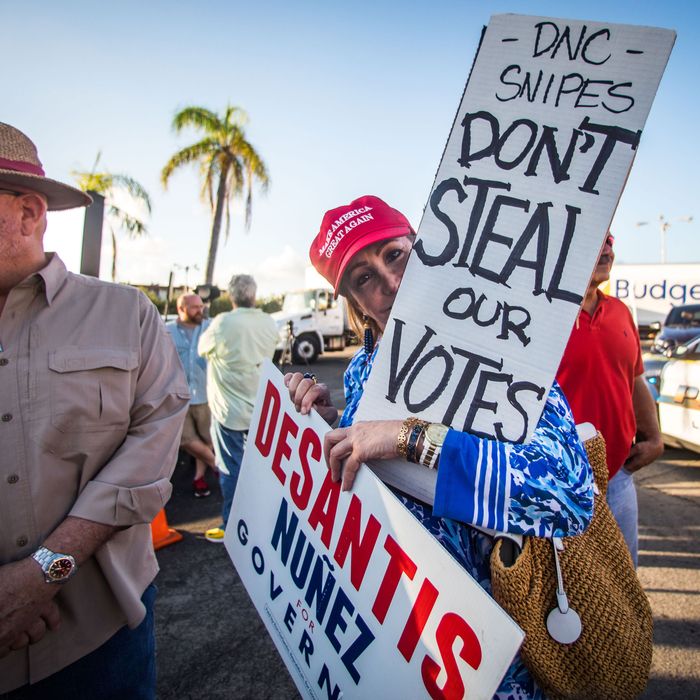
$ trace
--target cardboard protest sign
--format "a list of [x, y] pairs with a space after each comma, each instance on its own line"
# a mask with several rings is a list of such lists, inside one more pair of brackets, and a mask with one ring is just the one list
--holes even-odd
[[304, 416], [296, 412], [278, 370], [267, 361], [264, 369], [225, 539], [226, 547], [246, 588], [303, 698], [431, 697], [436, 698], [491, 698], [521, 643], [523, 632], [417, 521], [369, 469], [361, 469], [352, 491], [341, 493], [339, 484], [332, 483], [323, 457], [322, 440], [329, 427], [318, 415]]
[[537, 424], [633, 160], [645, 122], [676, 36], [672, 30], [514, 15], [496, 15], [485, 30], [424, 214], [416, 242], [356, 419], [403, 418], [413, 414], [466, 431], [511, 442], [528, 441]]

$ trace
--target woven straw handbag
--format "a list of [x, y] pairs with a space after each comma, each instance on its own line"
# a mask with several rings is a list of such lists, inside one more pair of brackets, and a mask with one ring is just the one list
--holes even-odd
[[[640, 584], [625, 542], [605, 499], [608, 478], [604, 438], [599, 434], [584, 443], [593, 469], [599, 493], [595, 498], [593, 520], [584, 534], [560, 539], [564, 546], [555, 556], [552, 539], [525, 538], [522, 550], [512, 566], [504, 566], [500, 555], [504, 540], [497, 540], [491, 559], [492, 586], [494, 598], [523, 629], [526, 636], [520, 652], [524, 662], [548, 698], [579, 698], [583, 700], [622, 700], [637, 697], [646, 688], [652, 657], [652, 614], [648, 600]], [[580, 636], [571, 643], [559, 643], [549, 635], [547, 624], [549, 614], [556, 608], [564, 612], [567, 605], [580, 616]]]

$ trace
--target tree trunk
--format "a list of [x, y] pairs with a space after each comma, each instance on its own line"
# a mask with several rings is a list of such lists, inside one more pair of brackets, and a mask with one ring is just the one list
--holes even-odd
[[226, 186], [228, 167], [224, 166], [221, 171], [217, 190], [217, 195], [215, 211], [212, 226], [205, 278], [205, 283], [209, 285], [213, 284], [213, 276], [215, 263], [219, 242], [224, 208], [227, 195]]
[[112, 251], [113, 255], [112, 260], [112, 268], [111, 270], [112, 282], [116, 282], [117, 264], [117, 243], [116, 236], [114, 230], [111, 230], [112, 244]]

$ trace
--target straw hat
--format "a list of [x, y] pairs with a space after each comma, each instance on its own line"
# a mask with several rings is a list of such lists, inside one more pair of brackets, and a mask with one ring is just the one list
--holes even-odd
[[8, 124], [0, 122], [0, 189], [16, 189], [22, 192], [37, 192], [47, 196], [48, 210], [62, 210], [77, 207], [88, 206], [93, 201], [88, 195], [78, 189], [46, 177], [34, 144], [25, 134]]

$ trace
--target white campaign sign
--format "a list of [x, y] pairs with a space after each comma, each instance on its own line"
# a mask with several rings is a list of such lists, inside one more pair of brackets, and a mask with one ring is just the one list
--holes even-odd
[[[496, 15], [486, 28], [418, 232], [418, 237], [357, 415], [357, 420], [400, 418], [413, 414], [463, 430], [512, 442], [528, 441], [537, 424], [637, 148], [640, 136], [676, 36], [672, 30], [514, 15]], [[430, 488], [420, 491], [422, 499], [430, 495]]]
[[361, 469], [352, 491], [343, 492], [330, 481], [322, 452], [323, 435], [330, 427], [316, 414], [304, 417], [296, 412], [278, 370], [268, 361], [264, 369], [225, 539], [226, 547], [248, 592], [303, 698], [491, 698], [521, 643], [524, 633], [418, 522], [369, 469]]

